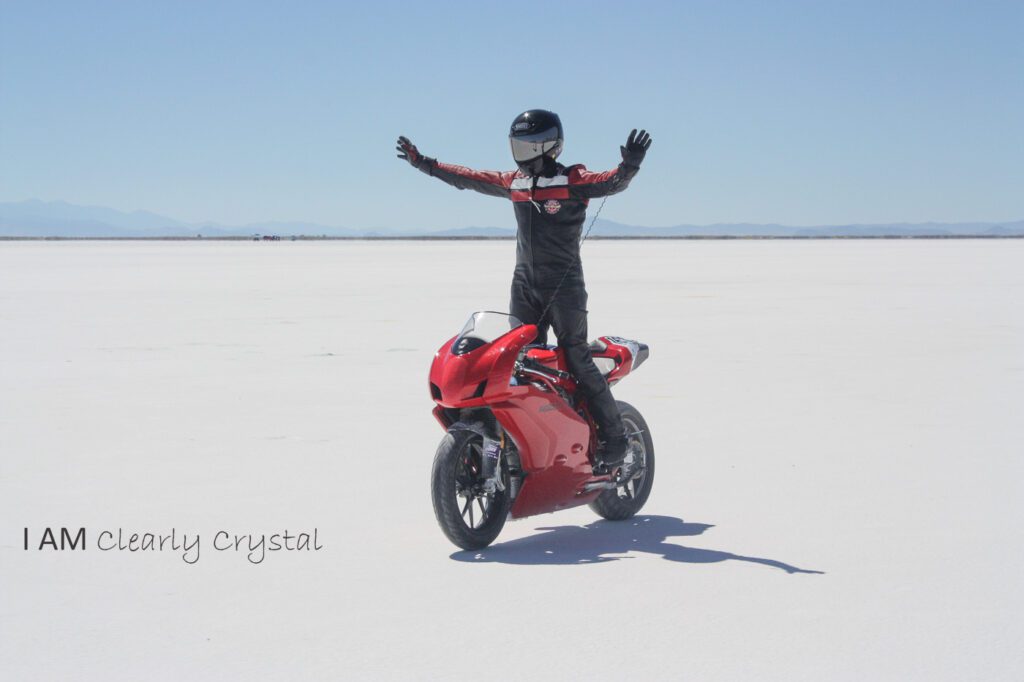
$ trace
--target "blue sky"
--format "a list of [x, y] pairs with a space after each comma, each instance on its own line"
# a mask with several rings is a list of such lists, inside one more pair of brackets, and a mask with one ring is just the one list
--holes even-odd
[[185, 220], [231, 223], [291, 219], [354, 227], [512, 226], [512, 209], [502, 200], [455, 191], [394, 159], [393, 138], [406, 133], [428, 155], [481, 168], [511, 168], [506, 128], [519, 111], [540, 106], [560, 112], [568, 135], [562, 160], [601, 169], [617, 164], [619, 147], [631, 127], [647, 127], [655, 138], [645, 166], [627, 193], [610, 199], [602, 217], [640, 225], [730, 222], [824, 223], [1016, 220], [1024, 215], [1024, 3], [1018, 2], [589, 2], [122, 2], [3, 2], [0, 6], [0, 202], [36, 198], [154, 211]]

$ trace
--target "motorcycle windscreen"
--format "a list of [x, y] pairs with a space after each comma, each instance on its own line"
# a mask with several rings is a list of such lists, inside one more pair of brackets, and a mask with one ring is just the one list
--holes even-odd
[[473, 314], [462, 329], [452, 346], [452, 354], [457, 355], [463, 355], [490, 343], [523, 324], [519, 319], [512, 315], [493, 311], [481, 311]]

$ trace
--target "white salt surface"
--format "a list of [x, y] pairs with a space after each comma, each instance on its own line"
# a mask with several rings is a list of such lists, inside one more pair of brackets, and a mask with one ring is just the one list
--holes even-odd
[[[1024, 241], [591, 242], [584, 246], [592, 336], [615, 333], [651, 344], [651, 359], [614, 391], [646, 414], [657, 449], [657, 480], [648, 505], [635, 523], [599, 523], [587, 507], [510, 523], [494, 547], [477, 555], [456, 553], [433, 521], [428, 488], [431, 458], [442, 433], [431, 415], [425, 376], [433, 353], [475, 309], [506, 309], [514, 246], [509, 242], [285, 242], [274, 243], [0, 243], [0, 676], [5, 680], [358, 680], [387, 679], [1024, 680]], [[316, 530], [323, 550], [270, 553], [260, 565], [209, 546], [216, 531], [265, 534]], [[98, 551], [96, 534], [117, 531], [200, 534], [202, 556], [191, 566], [176, 552]], [[86, 551], [35, 550], [46, 526], [88, 529]]]

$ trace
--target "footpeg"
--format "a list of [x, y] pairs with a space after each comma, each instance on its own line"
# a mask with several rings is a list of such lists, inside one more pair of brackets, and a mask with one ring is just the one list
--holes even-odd
[[617, 488], [619, 484], [616, 480], [600, 480], [598, 481], [592, 481], [585, 484], [582, 489], [581, 493], [588, 493], [597, 490], [605, 490]]
[[644, 468], [641, 466], [636, 467], [635, 469], [631, 469], [627, 466], [623, 466], [618, 472], [617, 478], [617, 485], [623, 485], [639, 477], [643, 472]]
[[599, 476], [610, 475], [609, 479], [588, 482], [583, 487], [582, 492], [586, 493], [598, 490], [606, 490], [620, 487], [639, 477], [643, 472], [644, 468], [640, 466], [635, 469], [629, 469], [627, 465], [621, 465], [617, 464], [609, 471], [606, 466], [599, 464], [594, 466], [594, 475]]

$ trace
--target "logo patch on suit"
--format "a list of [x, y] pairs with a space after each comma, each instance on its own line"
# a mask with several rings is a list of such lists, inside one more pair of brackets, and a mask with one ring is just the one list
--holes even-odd
[[553, 215], [557, 213], [561, 208], [561, 203], [557, 200], [552, 199], [544, 202], [544, 209], [549, 215]]

